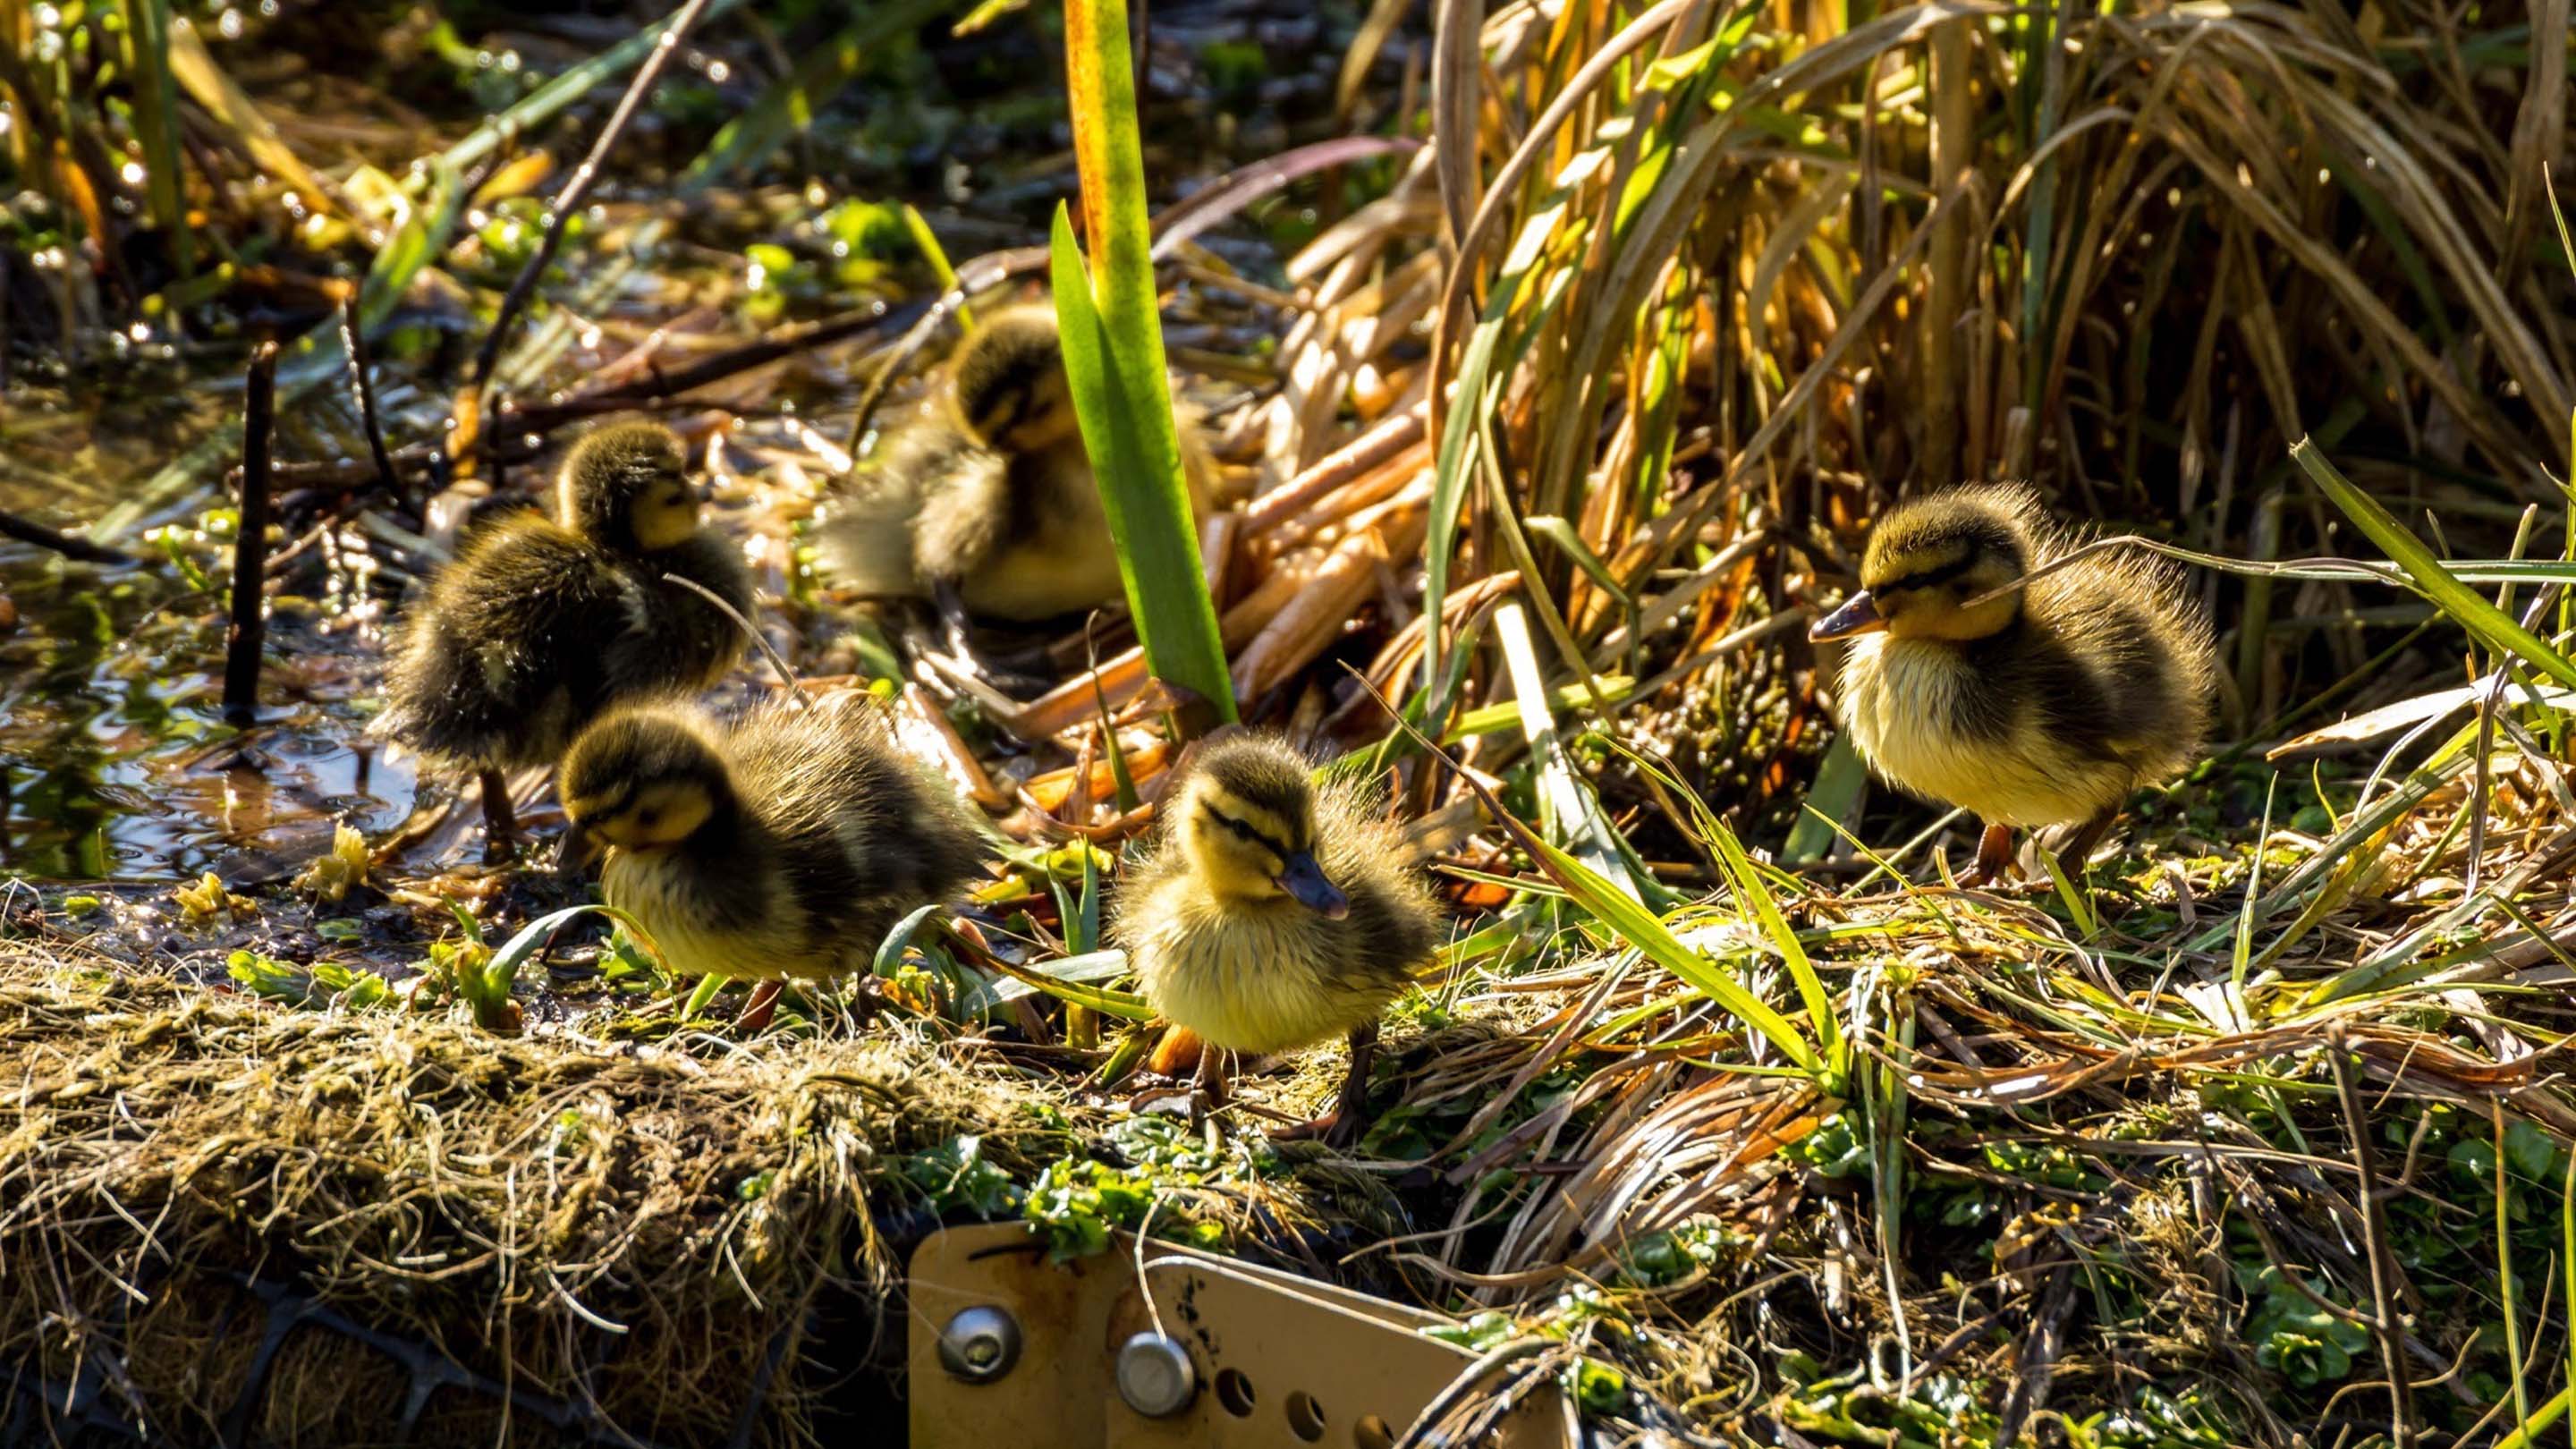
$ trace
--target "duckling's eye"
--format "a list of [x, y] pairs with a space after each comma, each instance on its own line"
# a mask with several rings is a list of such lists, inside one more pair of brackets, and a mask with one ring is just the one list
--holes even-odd
[[659, 809], [646, 809], [639, 812], [636, 818], [639, 825], [648, 829], [657, 825], [660, 817]]
[[1272, 848], [1269, 842], [1250, 826], [1209, 807], [1206, 812], [1208, 816], [1244, 842], [1268, 850]]

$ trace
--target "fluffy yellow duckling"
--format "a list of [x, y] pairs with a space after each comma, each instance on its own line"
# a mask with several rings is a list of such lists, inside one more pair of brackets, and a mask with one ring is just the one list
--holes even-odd
[[1313, 1125], [1337, 1143], [1353, 1141], [1364, 1124], [1367, 1078], [1380, 1013], [1439, 945], [1439, 911], [1399, 832], [1376, 817], [1363, 791], [1315, 784], [1308, 760], [1277, 738], [1243, 734], [1208, 742], [1157, 811], [1161, 819], [1155, 842], [1121, 890], [1113, 926], [1150, 1000], [1166, 1019], [1202, 1038], [1201, 1083], [1214, 1090], [1217, 1049], [1247, 1054], [1292, 1051], [1340, 1034], [1349, 1037], [1352, 1061], [1336, 1109]]
[[1966, 808], [1984, 822], [1977, 875], [1990, 880], [2010, 863], [2012, 827], [2068, 826], [2060, 863], [2074, 877], [2131, 792], [2172, 778], [2196, 758], [2206, 732], [2215, 667], [2211, 627], [2171, 565], [2132, 549], [2094, 555], [1992, 599], [1979, 598], [2064, 554], [2081, 541], [2050, 525], [2035, 494], [2022, 487], [1957, 488], [1900, 505], [1876, 523], [1866, 544], [1859, 592], [1811, 628], [1812, 640], [1853, 639], [1840, 674], [1840, 712], [1861, 753], [1878, 773], [1911, 792]]
[[596, 428], [578, 441], [563, 460], [557, 487], [560, 521], [526, 509], [475, 530], [457, 559], [438, 572], [402, 627], [385, 681], [386, 707], [373, 729], [401, 740], [439, 769], [481, 772], [484, 805], [494, 847], [504, 849], [515, 828], [501, 771], [553, 764], [590, 719], [621, 700], [704, 687], [731, 669], [746, 643], [738, 626], [704, 598], [664, 578], [669, 574], [695, 581], [748, 617], [754, 606], [750, 576], [737, 547], [701, 527], [699, 499], [679, 437], [655, 422], [632, 422]]
[[866, 967], [890, 928], [920, 906], [949, 899], [979, 875], [984, 845], [963, 801], [945, 781], [900, 752], [880, 705], [869, 696], [844, 692], [801, 710], [786, 701], [766, 701], [727, 723], [677, 703], [630, 707], [605, 715], [578, 738], [560, 769], [560, 791], [574, 830], [564, 845], [566, 862], [580, 863], [595, 844], [606, 847], [601, 884], [607, 902], [639, 918], [675, 972], [761, 980], [744, 1020], [756, 1030], [782, 978], [819, 979]]
[[[1122, 597], [1122, 584], [1093, 469], [1081, 438], [1051, 306], [1031, 303], [991, 313], [968, 335], [912, 416], [895, 427], [870, 466], [853, 476], [816, 531], [817, 550], [827, 570], [868, 596], [930, 598], [940, 607], [954, 651], [963, 655], [967, 615], [1022, 621], [1042, 620], [1101, 606]], [[1213, 470], [1193, 410], [1179, 417], [1184, 474], [1197, 513], [1208, 510]]]

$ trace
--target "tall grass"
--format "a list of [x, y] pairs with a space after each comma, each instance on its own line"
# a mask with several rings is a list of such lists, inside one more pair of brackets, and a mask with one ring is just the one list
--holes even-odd
[[[1905, 482], [2028, 477], [2074, 514], [2157, 522], [2199, 549], [2280, 557], [2335, 552], [2342, 511], [2299, 488], [2288, 445], [2310, 434], [2394, 514], [2440, 498], [2453, 552], [2499, 556], [2522, 504], [2553, 508], [2576, 354], [2567, 278], [2537, 189], [2539, 163], [2565, 152], [2560, 55], [2536, 55], [2512, 18], [2408, 14], [2399, 29], [2366, 33], [2330, 4], [2023, 13], [1961, 2], [1881, 11], [1801, 4], [1499, 11], [1475, 44], [1443, 38], [1438, 180], [1463, 262], [1445, 277], [1428, 383], [1439, 458], [1428, 559], [1431, 608], [1462, 580], [1535, 563], [1557, 608], [1538, 611], [1569, 669], [1596, 650], [1663, 574], [1750, 530], [1844, 535]], [[2355, 663], [2353, 631], [2316, 629], [2281, 612], [2356, 606], [2346, 586], [2302, 587], [2294, 600], [2260, 580], [2243, 590], [2212, 582], [2251, 723], [2275, 715], [2305, 674]], [[1567, 549], [1533, 560], [1521, 539], [1530, 516], [1563, 519], [1615, 576], [1596, 581]], [[1751, 607], [1785, 608], [1789, 591], [1765, 581]], [[2442, 79], [2456, 63], [2483, 67], [2474, 86]]]
[[1200, 556], [1166, 370], [1124, 0], [1070, 0], [1065, 12], [1068, 73], [1090, 265], [1087, 269], [1066, 209], [1058, 208], [1051, 237], [1053, 290], [1069, 378], [1144, 656], [1155, 676], [1196, 693], [1227, 723], [1237, 716], [1227, 657]]

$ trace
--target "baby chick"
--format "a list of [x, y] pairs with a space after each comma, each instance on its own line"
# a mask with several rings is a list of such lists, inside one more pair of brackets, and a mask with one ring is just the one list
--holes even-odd
[[1897, 506], [1872, 527], [1861, 566], [1862, 590], [1810, 629], [1812, 640], [1853, 639], [1840, 675], [1840, 712], [1861, 753], [1877, 772], [1905, 789], [1973, 811], [1985, 824], [1975, 878], [1991, 880], [2009, 864], [2013, 827], [2068, 826], [2059, 860], [2074, 878], [2132, 791], [2170, 779], [2195, 759], [2207, 729], [2215, 661], [2210, 626], [2172, 566], [2132, 549], [2091, 556], [1998, 597], [1980, 598], [2069, 551], [2079, 541], [2049, 524], [2034, 493], [2022, 487], [1957, 488]]
[[669, 429], [650, 421], [605, 425], [581, 437], [564, 459], [557, 483], [559, 522], [531, 509], [505, 517], [471, 534], [459, 557], [439, 572], [401, 630], [385, 683], [386, 707], [373, 729], [404, 741], [437, 768], [480, 771], [490, 840], [504, 850], [515, 828], [501, 771], [553, 764], [585, 723], [620, 700], [705, 687], [733, 667], [746, 642], [738, 626], [704, 598], [664, 576], [693, 580], [748, 617], [754, 606], [750, 577], [738, 548], [700, 527], [700, 494], [689, 478], [682, 442]]
[[1188, 773], [1158, 805], [1159, 833], [1121, 891], [1113, 926], [1150, 1000], [1167, 1020], [1201, 1037], [1200, 1082], [1213, 1092], [1218, 1083], [1216, 1052], [1273, 1053], [1298, 1049], [1335, 1035], [1348, 1035], [1352, 1061], [1335, 1110], [1309, 1127], [1344, 1145], [1364, 1127], [1367, 1080], [1379, 1013], [1431, 956], [1440, 937], [1438, 910], [1398, 831], [1377, 818], [1359, 789], [1315, 784], [1308, 761], [1278, 738], [1240, 734], [1203, 744]]
[[[816, 531], [818, 553], [829, 572], [869, 596], [930, 598], [942, 613], [952, 653], [972, 660], [965, 634], [969, 615], [1032, 622], [1098, 607], [1122, 597], [1121, 579], [1093, 469], [1080, 434], [1052, 307], [1030, 303], [990, 314], [970, 333], [910, 418], [895, 426], [871, 465], [851, 479]], [[1193, 409], [1178, 418], [1184, 475], [1196, 514], [1207, 511], [1212, 470]]]
[[780, 978], [819, 979], [867, 967], [889, 929], [917, 907], [949, 899], [979, 875], [984, 846], [965, 804], [947, 783], [900, 752], [878, 701], [847, 691], [804, 709], [772, 699], [725, 723], [678, 703], [635, 706], [610, 713], [584, 731], [561, 766], [560, 790], [574, 829], [565, 846], [566, 862], [581, 862], [594, 842], [607, 848], [601, 883], [607, 902], [638, 917], [677, 973], [756, 979], [765, 983], [746, 1010], [746, 1024], [763, 1025]]

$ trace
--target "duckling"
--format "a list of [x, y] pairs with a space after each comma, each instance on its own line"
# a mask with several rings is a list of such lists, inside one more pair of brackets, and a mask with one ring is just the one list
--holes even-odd
[[[974, 660], [965, 640], [969, 615], [1031, 622], [1091, 609], [1122, 597], [1122, 582], [1094, 472], [1079, 430], [1053, 308], [1042, 303], [1012, 306], [988, 316], [964, 341], [911, 417], [896, 427], [873, 465], [850, 481], [816, 530], [818, 553], [827, 569], [868, 596], [930, 598], [941, 613], [952, 653]], [[1210, 508], [1212, 466], [1194, 408], [1178, 417], [1184, 477], [1197, 516]]]
[[560, 791], [572, 825], [564, 860], [580, 864], [594, 842], [606, 848], [601, 887], [609, 903], [637, 916], [677, 973], [758, 979], [744, 1021], [757, 1030], [782, 978], [820, 979], [867, 966], [891, 926], [920, 906], [946, 900], [978, 876], [985, 851], [964, 802], [945, 782], [900, 752], [877, 700], [846, 691], [802, 710], [781, 699], [762, 702], [727, 723], [678, 702], [631, 706], [608, 713], [580, 735], [560, 768]]
[[1352, 1060], [1335, 1110], [1305, 1128], [1347, 1146], [1364, 1126], [1368, 1074], [1380, 1013], [1432, 954], [1440, 937], [1438, 910], [1397, 831], [1376, 817], [1363, 790], [1315, 783], [1307, 760], [1275, 736], [1238, 734], [1202, 743], [1186, 775], [1162, 800], [1157, 838], [1122, 889], [1113, 925], [1151, 1001], [1167, 1020], [1201, 1037], [1200, 1084], [1212, 1097], [1219, 1084], [1218, 1049], [1247, 1054], [1291, 1051], [1339, 1034], [1349, 1039]]
[[1982, 597], [2075, 548], [2081, 539], [2050, 524], [2034, 492], [2017, 487], [1975, 485], [1900, 504], [1872, 527], [1861, 566], [1862, 589], [1810, 629], [1811, 640], [1853, 639], [1840, 674], [1840, 714], [1873, 769], [1906, 790], [1971, 810], [1985, 825], [1974, 881], [1992, 880], [2010, 864], [2012, 827], [2062, 827], [2061, 865], [2073, 879], [2132, 791], [2170, 779], [2196, 758], [2207, 729], [2215, 664], [2211, 627], [2171, 565], [2131, 550], [2092, 556], [1993, 598]]
[[559, 521], [532, 509], [512, 514], [474, 532], [456, 560], [439, 572], [400, 633], [385, 685], [387, 707], [372, 728], [405, 742], [438, 768], [480, 771], [488, 839], [502, 853], [516, 832], [502, 771], [553, 764], [585, 723], [621, 699], [704, 687], [731, 669], [745, 647], [742, 632], [718, 608], [664, 575], [693, 580], [747, 617], [754, 606], [751, 578], [738, 549], [700, 526], [699, 500], [679, 437], [655, 422], [601, 426], [582, 437], [563, 460], [557, 485]]

